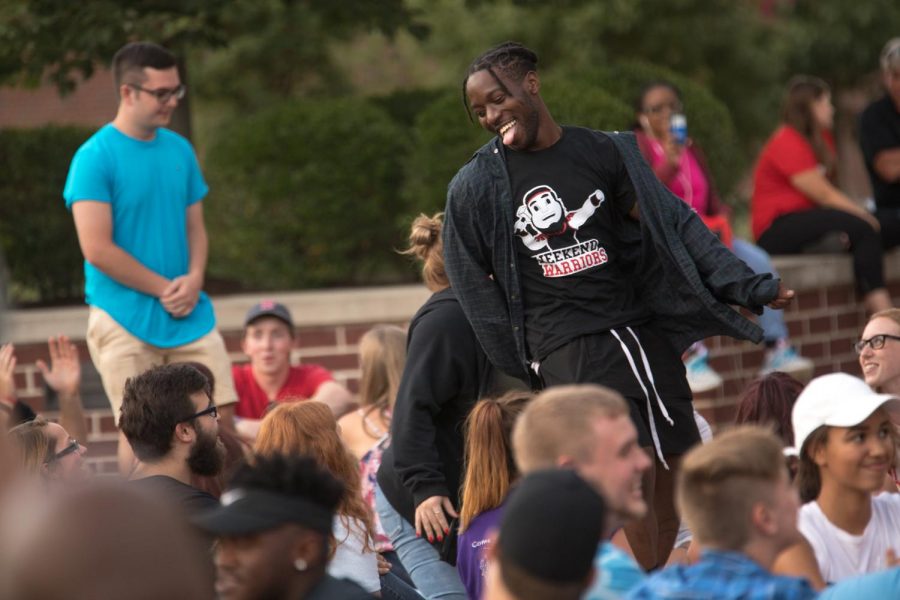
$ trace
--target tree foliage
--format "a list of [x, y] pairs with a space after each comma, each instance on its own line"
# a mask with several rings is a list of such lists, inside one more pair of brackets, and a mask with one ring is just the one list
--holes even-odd
[[785, 33], [792, 41], [789, 66], [791, 72], [812, 74], [824, 77], [840, 88], [857, 86], [868, 74], [877, 71], [880, 51], [888, 39], [900, 35], [900, 4], [894, 0], [867, 0], [863, 2], [848, 2], [844, 0], [797, 0], [791, 4], [785, 3], [780, 14], [785, 23]]
[[90, 136], [91, 131], [83, 128], [51, 127], [30, 130], [0, 130], [0, 163], [5, 166], [4, 176], [0, 180], [0, 252], [8, 261], [15, 300], [40, 301], [47, 303], [81, 298], [83, 282], [82, 258], [70, 213], [65, 209], [62, 192], [70, 161], [77, 148]]
[[36, 85], [47, 79], [55, 84], [62, 93], [71, 91], [81, 79], [89, 78], [99, 64], [108, 64], [116, 50], [129, 41], [139, 39], [153, 40], [177, 51], [198, 45], [215, 46], [225, 44], [229, 32], [223, 26], [223, 19], [230, 0], [93, 0], [89, 2], [61, 2], [57, 0], [6, 0], [0, 9], [0, 81]]
[[400, 128], [380, 109], [366, 100], [347, 98], [324, 102], [302, 101], [280, 104], [220, 129], [207, 159], [206, 174], [214, 194], [206, 212], [211, 234], [210, 274], [242, 282], [259, 290], [395, 281], [409, 272], [406, 263], [393, 250], [403, 235], [396, 216], [405, 210], [401, 199], [401, 160], [407, 151]]

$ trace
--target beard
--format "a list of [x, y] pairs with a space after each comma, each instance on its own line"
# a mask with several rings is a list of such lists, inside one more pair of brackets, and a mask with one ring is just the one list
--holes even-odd
[[540, 122], [540, 114], [537, 103], [531, 97], [526, 97], [524, 101], [529, 110], [525, 117], [523, 125], [525, 132], [525, 138], [521, 150], [529, 150], [535, 146], [539, 132]]
[[225, 447], [216, 434], [211, 434], [197, 428], [197, 438], [188, 455], [187, 463], [192, 473], [201, 476], [214, 476], [219, 474], [224, 466], [226, 451]]

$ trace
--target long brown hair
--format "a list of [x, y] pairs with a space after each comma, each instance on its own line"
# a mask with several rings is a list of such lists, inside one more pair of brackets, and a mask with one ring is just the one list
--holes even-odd
[[802, 503], [807, 503], [817, 499], [821, 491], [822, 482], [819, 467], [812, 458], [818, 449], [827, 444], [830, 426], [823, 425], [816, 429], [808, 436], [799, 452], [799, 461], [797, 474], [794, 480]]
[[533, 396], [530, 392], [514, 391], [497, 398], [480, 400], [466, 419], [465, 470], [460, 517], [460, 533], [464, 532], [474, 518], [484, 512], [500, 506], [511, 485], [520, 476], [513, 456], [511, 439], [514, 423]]
[[19, 465], [30, 475], [41, 475], [43, 467], [55, 453], [55, 441], [49, 434], [47, 429], [48, 421], [41, 416], [12, 428], [8, 433]]
[[430, 291], [436, 292], [449, 287], [450, 283], [445, 270], [441, 232], [443, 220], [443, 213], [437, 213], [432, 216], [421, 214], [413, 221], [409, 236], [409, 247], [400, 253], [413, 256], [422, 262], [422, 279]]
[[818, 124], [813, 113], [812, 105], [826, 94], [830, 94], [830, 89], [826, 82], [819, 78], [803, 75], [799, 75], [794, 77], [789, 81], [782, 108], [782, 121], [799, 132], [810, 144], [819, 163], [825, 166], [828, 178], [833, 178], [836, 165], [836, 158], [831, 148], [826, 144], [822, 126]]
[[357, 461], [344, 446], [337, 431], [337, 424], [330, 407], [316, 400], [279, 404], [263, 418], [254, 448], [256, 453], [267, 456], [277, 454], [295, 455], [299, 454], [309, 456], [343, 483], [345, 492], [337, 511], [344, 527], [350, 532], [354, 520], [362, 525], [366, 550], [374, 550], [372, 515], [362, 496], [360, 476]]
[[[402, 328], [392, 325], [376, 325], [362, 336], [359, 343], [360, 371], [360, 381], [359, 400], [366, 416], [376, 410], [387, 423], [390, 419], [406, 360], [406, 333]], [[364, 418], [363, 427], [368, 427]], [[366, 431], [372, 435], [375, 433]]]
[[794, 435], [791, 417], [793, 406], [804, 386], [801, 382], [788, 374], [777, 371], [755, 379], [746, 389], [738, 404], [735, 424], [752, 424], [769, 425], [782, 440], [785, 447], [792, 447], [794, 443]]

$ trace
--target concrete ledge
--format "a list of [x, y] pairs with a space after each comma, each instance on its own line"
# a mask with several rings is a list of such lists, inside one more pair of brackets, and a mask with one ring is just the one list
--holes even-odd
[[[285, 304], [291, 310], [297, 327], [382, 322], [400, 322], [409, 320], [431, 293], [422, 285], [405, 285], [296, 292], [287, 291], [217, 297], [213, 298], [219, 329], [223, 331], [242, 330], [245, 313], [254, 304], [265, 297]], [[12, 310], [7, 313], [4, 329], [6, 341], [22, 344], [42, 342], [52, 335], [64, 334], [74, 339], [84, 339], [88, 312], [87, 306], [40, 309]]]
[[[251, 306], [263, 298], [270, 298], [283, 303], [290, 308], [298, 327], [375, 323], [380, 322], [400, 322], [409, 320], [431, 293], [422, 285], [404, 285], [361, 288], [348, 288], [328, 290], [288, 291], [213, 297], [220, 331], [233, 331], [242, 329], [244, 315]], [[8, 311], [4, 328], [6, 341], [17, 343], [42, 342], [52, 335], [64, 334], [74, 339], [83, 339], [86, 330], [87, 306], [40, 309], [14, 310]], [[802, 291], [853, 283], [852, 261], [848, 254], [823, 254], [819, 255], [796, 255], [773, 258], [773, 263], [783, 280], [793, 289]], [[885, 281], [900, 281], [900, 248], [885, 255]]]
[[[854, 284], [852, 264], [852, 257], [848, 254], [806, 254], [774, 257], [772, 261], [782, 278], [789, 286], [798, 291], [816, 289], [844, 284]], [[885, 254], [884, 265], [884, 276], [886, 282], [900, 280], [900, 247]]]

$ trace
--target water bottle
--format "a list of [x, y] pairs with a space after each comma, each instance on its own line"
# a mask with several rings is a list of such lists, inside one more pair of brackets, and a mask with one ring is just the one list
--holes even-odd
[[670, 131], [676, 144], [684, 146], [687, 141], [687, 123], [685, 115], [681, 114], [672, 114], [670, 121]]

